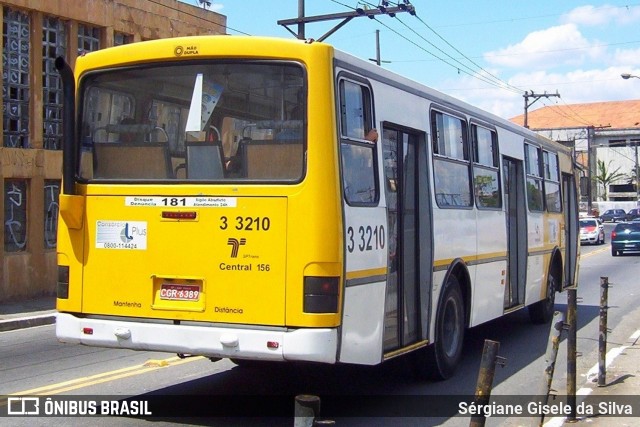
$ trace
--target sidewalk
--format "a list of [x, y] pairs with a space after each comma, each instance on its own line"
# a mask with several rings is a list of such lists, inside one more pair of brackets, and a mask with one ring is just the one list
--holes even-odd
[[56, 312], [55, 307], [56, 300], [55, 296], [44, 296], [28, 300], [4, 303], [0, 303], [0, 332], [55, 323]]
[[[552, 423], [548, 425], [581, 426], [635, 426], [640, 425], [640, 325], [633, 316], [625, 321], [634, 322], [638, 330], [625, 337], [615, 336], [612, 332], [607, 338], [606, 372], [604, 386], [598, 386], [598, 353], [581, 356], [594, 363], [589, 371], [585, 372], [578, 368], [577, 377], [577, 404], [583, 401], [585, 406], [594, 409], [594, 414], [578, 414], [576, 421], [570, 422], [564, 419], [564, 423]], [[618, 416], [607, 415], [603, 416], [598, 414], [599, 409], [618, 414]], [[632, 415], [624, 414], [630, 410]]]

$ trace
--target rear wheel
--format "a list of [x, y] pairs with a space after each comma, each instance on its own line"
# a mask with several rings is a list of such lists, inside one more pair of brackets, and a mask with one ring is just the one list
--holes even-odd
[[615, 256], [613, 257], [620, 255], [621, 252], [617, 250], [612, 247], [611, 252], [612, 256]]
[[461, 358], [463, 345], [465, 326], [465, 313], [464, 302], [459, 282], [456, 276], [450, 275], [444, 287], [436, 315], [434, 344], [416, 352], [417, 369], [420, 375], [431, 379], [442, 380], [450, 378], [454, 373]]
[[552, 319], [554, 312], [555, 304], [556, 284], [558, 279], [552, 268], [547, 279], [547, 285], [546, 298], [529, 306], [529, 316], [532, 323], [537, 324], [543, 324], [548, 322]]

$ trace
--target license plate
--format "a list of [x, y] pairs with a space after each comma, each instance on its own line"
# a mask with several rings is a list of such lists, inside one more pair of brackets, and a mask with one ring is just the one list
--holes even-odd
[[200, 294], [200, 286], [196, 285], [190, 285], [167, 283], [162, 283], [160, 291], [160, 299], [165, 300], [188, 301], [198, 301]]

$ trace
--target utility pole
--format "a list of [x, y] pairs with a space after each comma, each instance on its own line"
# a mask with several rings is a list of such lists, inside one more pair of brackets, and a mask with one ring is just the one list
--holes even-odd
[[[389, 7], [389, 1], [381, 1], [380, 5], [369, 9], [358, 7], [354, 11], [341, 13], [312, 16], [304, 16], [304, 0], [298, 0], [298, 18], [280, 20], [276, 23], [283, 26], [298, 39], [306, 40], [305, 31], [305, 23], [319, 22], [331, 20], [342, 19], [342, 21], [326, 33], [316, 40], [321, 42], [348, 23], [352, 19], [358, 17], [368, 17], [373, 20], [376, 15], [387, 15], [394, 17], [396, 13], [407, 12], [412, 15], [416, 15], [415, 8], [408, 0], [404, 0], [395, 7]], [[288, 27], [290, 25], [297, 25], [298, 30], [295, 32]]]
[[[559, 92], [558, 94], [557, 90], [555, 94], [547, 94], [546, 90], [543, 94], [537, 94], [532, 91], [525, 91], [524, 96], [523, 94], [524, 100], [524, 127], [528, 129], [528, 108], [536, 102], [541, 98], [560, 97]], [[534, 100], [529, 103], [529, 98], [534, 98]]]
[[379, 67], [383, 62], [386, 63], [391, 63], [391, 61], [383, 61], [381, 60], [380, 47], [380, 40], [379, 33], [380, 35], [380, 30], [376, 29], [376, 58], [369, 58], [370, 61], [375, 62]]

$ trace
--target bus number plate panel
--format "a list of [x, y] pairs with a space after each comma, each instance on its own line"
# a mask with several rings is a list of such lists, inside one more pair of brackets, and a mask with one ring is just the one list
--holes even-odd
[[162, 283], [160, 290], [160, 299], [164, 300], [181, 301], [198, 301], [200, 297], [200, 285], [191, 285], [168, 283]]

